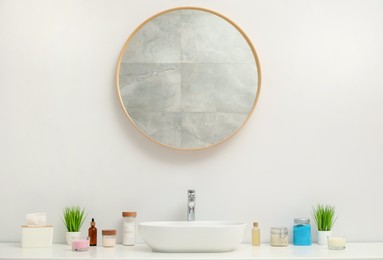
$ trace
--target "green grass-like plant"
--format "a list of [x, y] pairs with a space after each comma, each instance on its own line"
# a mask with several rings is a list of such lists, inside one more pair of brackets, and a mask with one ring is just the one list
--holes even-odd
[[66, 227], [68, 232], [79, 232], [82, 225], [85, 220], [84, 211], [84, 209], [82, 209], [78, 206], [71, 206], [69, 207], [65, 207], [63, 211], [63, 216], [62, 220], [64, 223]]
[[322, 205], [318, 204], [317, 207], [313, 207], [313, 217], [316, 223], [318, 231], [330, 231], [335, 223], [337, 217], [335, 217], [335, 206], [327, 205]]

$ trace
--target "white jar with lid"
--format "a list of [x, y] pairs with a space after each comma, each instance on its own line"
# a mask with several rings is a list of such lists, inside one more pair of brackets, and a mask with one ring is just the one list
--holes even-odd
[[102, 230], [102, 241], [103, 247], [114, 247], [116, 243], [116, 230]]
[[123, 220], [123, 229], [122, 240], [122, 244], [127, 246], [131, 246], [135, 245], [135, 238], [136, 228], [135, 219], [137, 215], [137, 213], [135, 212], [122, 212]]

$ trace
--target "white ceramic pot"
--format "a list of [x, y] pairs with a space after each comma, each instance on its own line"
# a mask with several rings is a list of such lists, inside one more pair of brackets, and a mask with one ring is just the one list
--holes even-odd
[[71, 246], [72, 244], [72, 240], [80, 239], [81, 235], [81, 232], [66, 232], [66, 240], [67, 244]]
[[317, 236], [318, 244], [321, 245], [327, 245], [328, 243], [328, 236], [331, 236], [331, 231], [318, 231]]

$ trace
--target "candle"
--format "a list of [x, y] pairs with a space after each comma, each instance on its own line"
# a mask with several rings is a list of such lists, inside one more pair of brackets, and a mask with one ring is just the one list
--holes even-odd
[[75, 251], [84, 251], [88, 250], [89, 246], [89, 240], [81, 239], [77, 240], [72, 240], [72, 250]]
[[344, 237], [328, 237], [328, 247], [329, 249], [338, 250], [345, 249], [346, 241]]

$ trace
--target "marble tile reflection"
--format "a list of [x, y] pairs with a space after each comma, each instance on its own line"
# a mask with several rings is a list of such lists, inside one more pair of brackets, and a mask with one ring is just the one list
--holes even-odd
[[182, 147], [181, 113], [157, 112], [144, 112], [137, 110], [130, 110], [129, 114], [132, 120], [136, 125], [140, 129], [146, 134], [161, 143], [167, 145], [175, 147]]
[[163, 144], [175, 147], [184, 148], [206, 147], [219, 142], [232, 135], [243, 123], [247, 116], [247, 114], [241, 113], [183, 113], [161, 112], [144, 112], [137, 110], [131, 110], [129, 114], [132, 120], [136, 125], [140, 129], [152, 138]]
[[218, 143], [228, 137], [232, 135], [242, 124], [247, 117], [247, 114], [239, 113], [182, 113], [182, 147], [203, 147]]
[[251, 49], [242, 34], [231, 24], [222, 18], [208, 12], [196, 10], [186, 10], [182, 12], [181, 20], [182, 22], [182, 39], [181, 37], [182, 54], [181, 61], [184, 63], [256, 63], [251, 50]]
[[181, 104], [183, 112], [203, 112], [250, 113], [255, 100], [257, 88], [257, 73], [255, 64], [182, 64], [181, 71], [182, 85], [181, 89], [182, 95], [182, 100]]
[[180, 59], [181, 45], [180, 41], [181, 37], [180, 26], [181, 20], [180, 11], [172, 12], [161, 15], [153, 19], [147, 23], [138, 31], [136, 33], [129, 43], [128, 47], [126, 49], [122, 59], [122, 63], [179, 63]]
[[120, 93], [126, 110], [130, 113], [131, 109], [149, 112], [180, 112], [181, 90], [180, 64], [121, 64], [119, 77]]

